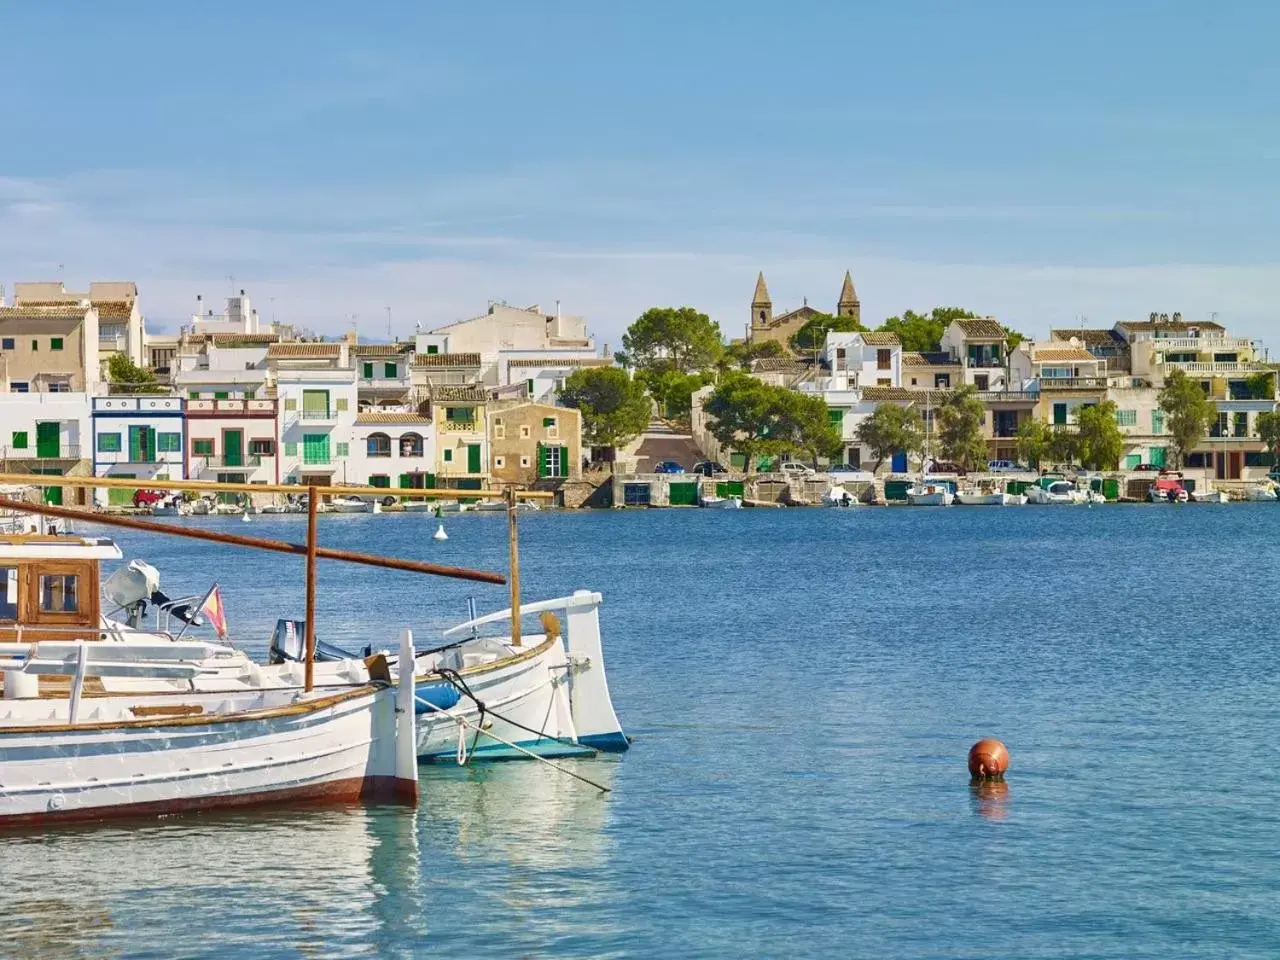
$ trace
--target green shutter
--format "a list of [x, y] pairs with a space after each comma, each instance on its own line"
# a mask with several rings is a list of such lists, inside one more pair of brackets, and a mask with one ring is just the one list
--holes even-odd
[[27, 449], [28, 445], [28, 431], [15, 431], [12, 435], [12, 445], [14, 449]]
[[370, 362], [364, 362], [362, 366], [363, 368], [363, 378], [369, 380], [373, 378], [374, 363]]
[[214, 391], [214, 400], [222, 400], [229, 399], [229, 391]]
[[329, 413], [329, 394], [327, 390], [303, 390], [303, 419], [320, 419], [327, 418]]
[[397, 377], [397, 364], [393, 362], [388, 362], [384, 364], [384, 377], [393, 379]]
[[329, 434], [303, 434], [303, 464], [328, 464], [330, 461]]
[[211, 439], [195, 439], [192, 445], [194, 454], [208, 456], [213, 455], [214, 451], [214, 441]]
[[1149, 462], [1153, 465], [1162, 468], [1166, 466], [1166, 447], [1151, 447], [1149, 450]]
[[538, 461], [537, 474], [538, 478], [546, 478], [549, 474], [549, 453], [548, 448], [539, 443], [537, 450], [537, 457]]
[[477, 444], [470, 444], [468, 447], [468, 465], [467, 469], [469, 473], [478, 473], [482, 471], [481, 462], [481, 447]]
[[388, 475], [372, 475], [369, 480], [370, 486], [381, 488], [390, 488], [390, 479]]
[[839, 430], [842, 428], [844, 412], [844, 409], [835, 409], [829, 408], [828, 411], [829, 420], [832, 426]]
[[64, 339], [59, 337], [57, 338], [51, 338], [50, 345], [52, 351], [59, 351], [63, 350], [64, 344]]
[[60, 426], [58, 422], [39, 422], [36, 426], [37, 456], [43, 458], [57, 458], [61, 456], [60, 443]]
[[1067, 403], [1055, 403], [1053, 406], [1053, 423], [1056, 425], [1063, 425], [1067, 423]]
[[426, 351], [428, 355], [435, 355], [439, 353], [439, 347], [436, 345], [428, 345]]

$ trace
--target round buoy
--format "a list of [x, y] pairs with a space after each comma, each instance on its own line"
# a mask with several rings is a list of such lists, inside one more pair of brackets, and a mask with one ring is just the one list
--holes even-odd
[[251, 522], [249, 513], [247, 511], [242, 514], [242, 522], [247, 522], [245, 523]]
[[436, 531], [433, 535], [433, 539], [439, 541], [447, 540], [448, 536], [444, 528], [442, 523], [440, 523]]
[[973, 778], [983, 780], [1001, 780], [1009, 767], [1009, 752], [1000, 740], [987, 738], [979, 741], [973, 745], [968, 754], [968, 769]]

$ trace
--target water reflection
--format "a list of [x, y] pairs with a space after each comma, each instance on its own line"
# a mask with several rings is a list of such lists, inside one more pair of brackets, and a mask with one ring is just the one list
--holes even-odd
[[996, 821], [1004, 820], [1008, 816], [1010, 799], [1010, 790], [1008, 782], [1004, 780], [982, 780], [974, 779], [969, 786], [975, 802], [976, 812], [985, 819]]

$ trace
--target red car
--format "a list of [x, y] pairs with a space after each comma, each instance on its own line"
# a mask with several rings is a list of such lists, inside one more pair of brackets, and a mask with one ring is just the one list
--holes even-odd
[[133, 506], [138, 507], [151, 506], [165, 499], [165, 494], [155, 491], [140, 489], [135, 492], [133, 499]]

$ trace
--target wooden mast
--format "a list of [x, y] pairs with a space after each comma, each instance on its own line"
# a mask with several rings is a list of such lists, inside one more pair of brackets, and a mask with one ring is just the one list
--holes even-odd
[[506, 492], [509, 541], [509, 575], [511, 614], [511, 640], [513, 647], [522, 645], [521, 630], [517, 511], [515, 489], [509, 486]]
[[315, 485], [308, 488], [308, 526], [306, 546], [306, 610], [305, 633], [305, 692], [311, 692], [314, 684], [315, 627], [317, 539], [318, 495]]

